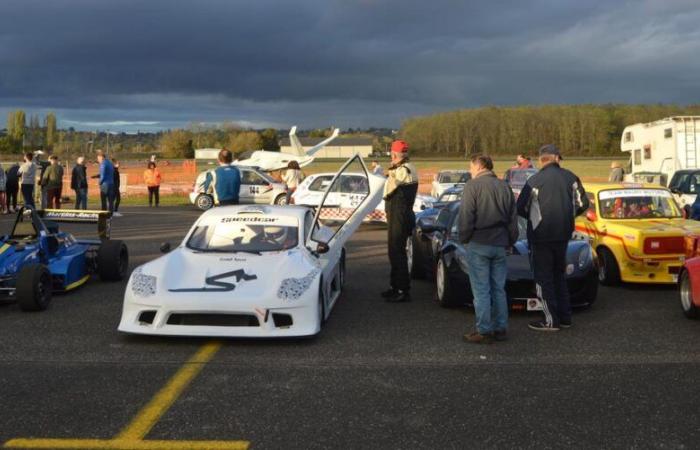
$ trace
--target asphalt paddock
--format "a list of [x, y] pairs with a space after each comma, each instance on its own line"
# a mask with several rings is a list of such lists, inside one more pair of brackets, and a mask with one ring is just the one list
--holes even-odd
[[[512, 314], [509, 341], [486, 346], [463, 344], [461, 335], [472, 328], [473, 315], [468, 309], [443, 309], [435, 305], [433, 284], [421, 280], [414, 283], [412, 303], [388, 305], [377, 298], [388, 276], [384, 228], [371, 226], [361, 228], [348, 245], [347, 287], [320, 336], [311, 340], [243, 340], [169, 339], [122, 335], [117, 330], [125, 282], [108, 284], [93, 280], [73, 293], [55, 297], [50, 309], [40, 313], [24, 313], [14, 304], [0, 305], [0, 445], [39, 448], [243, 448], [490, 448], [519, 447], [560, 448], [698, 448], [698, 430], [700, 355], [698, 351], [700, 323], [683, 318], [674, 288], [639, 286], [600, 288], [598, 301], [592, 308], [574, 313], [574, 328], [556, 333], [536, 333], [527, 329], [528, 313]], [[131, 268], [157, 256], [162, 241], [178, 242], [198, 214], [190, 208], [158, 208], [128, 208], [113, 223], [113, 238], [126, 239], [131, 255]], [[7, 230], [11, 218], [3, 217], [0, 226]], [[80, 225], [79, 235], [90, 231]]]

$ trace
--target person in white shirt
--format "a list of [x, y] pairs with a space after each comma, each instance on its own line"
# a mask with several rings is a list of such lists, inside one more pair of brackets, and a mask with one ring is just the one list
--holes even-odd
[[297, 161], [293, 160], [288, 163], [287, 171], [286, 169], [283, 179], [287, 187], [287, 204], [290, 204], [292, 195], [295, 191], [299, 184], [302, 180], [302, 173], [299, 165]]

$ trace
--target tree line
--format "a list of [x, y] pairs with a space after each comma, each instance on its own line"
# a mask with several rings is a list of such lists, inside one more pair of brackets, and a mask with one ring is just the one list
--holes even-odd
[[411, 118], [403, 121], [399, 134], [401, 138], [407, 141], [415, 153], [424, 156], [466, 156], [479, 153], [495, 155], [531, 154], [543, 144], [553, 143], [559, 146], [566, 154], [578, 156], [594, 156], [617, 155], [620, 150], [620, 140], [624, 127], [636, 123], [654, 121], [665, 117], [679, 115], [700, 115], [700, 105], [622, 105], [618, 104], [596, 105], [558, 105], [503, 107], [493, 106], [467, 109]]

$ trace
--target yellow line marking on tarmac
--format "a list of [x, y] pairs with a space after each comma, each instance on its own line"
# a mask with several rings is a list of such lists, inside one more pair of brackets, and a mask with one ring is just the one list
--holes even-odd
[[162, 416], [171, 406], [189, 384], [199, 373], [207, 362], [209, 362], [222, 346], [221, 342], [211, 342], [206, 344], [181, 367], [178, 371], [169, 381], [138, 414], [119, 434], [115, 439], [130, 440], [138, 440], [143, 439]]
[[168, 450], [220, 449], [225, 450], [243, 450], [248, 448], [250, 443], [244, 440], [222, 441], [210, 441], [144, 440], [145, 437], [180, 396], [202, 369], [216, 354], [222, 346], [221, 342], [214, 341], [204, 345], [172, 376], [168, 382], [114, 439], [69, 439], [17, 438], [6, 441], [2, 448], [49, 449], [67, 449]]
[[249, 442], [245, 441], [181, 441], [159, 440], [139, 440], [97, 439], [13, 439], [5, 444], [4, 448], [45, 449], [69, 449], [120, 450], [200, 450], [204, 449], [219, 450], [245, 450], [249, 448]]

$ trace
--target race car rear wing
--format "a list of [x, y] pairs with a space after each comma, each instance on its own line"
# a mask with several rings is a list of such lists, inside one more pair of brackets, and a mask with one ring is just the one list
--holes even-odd
[[98, 235], [101, 240], [110, 238], [112, 212], [107, 211], [97, 210], [80, 210], [58, 209], [45, 209], [36, 211], [41, 218], [56, 222], [71, 223], [96, 223], [98, 227]]

